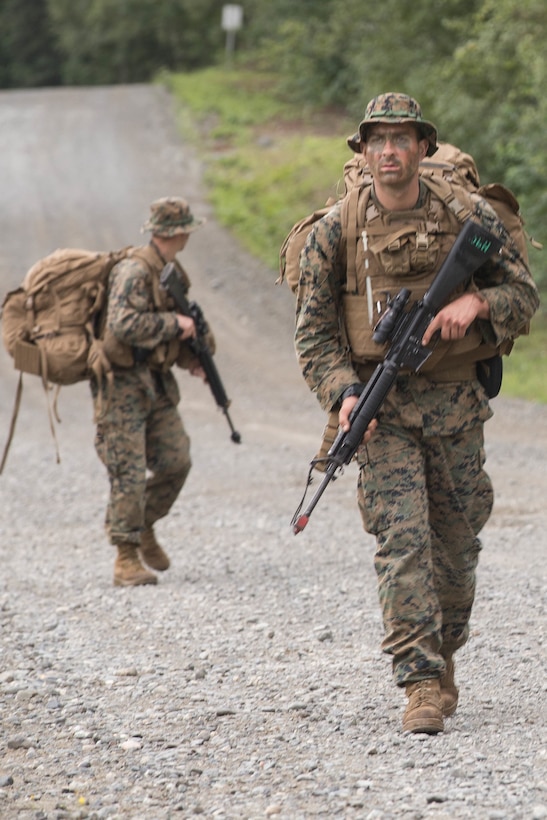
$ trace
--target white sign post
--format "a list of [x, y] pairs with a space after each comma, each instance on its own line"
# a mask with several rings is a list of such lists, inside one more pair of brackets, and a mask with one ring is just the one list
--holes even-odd
[[230, 61], [235, 47], [235, 39], [236, 31], [241, 28], [243, 19], [243, 6], [231, 4], [229, 5], [224, 5], [222, 9], [222, 29], [226, 31], [226, 52], [227, 60]]

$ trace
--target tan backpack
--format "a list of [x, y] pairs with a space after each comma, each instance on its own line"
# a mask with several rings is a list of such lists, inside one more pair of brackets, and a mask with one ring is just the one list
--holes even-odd
[[114, 252], [95, 252], [79, 249], [59, 249], [39, 260], [30, 268], [20, 287], [6, 295], [2, 307], [2, 334], [4, 345], [14, 361], [14, 366], [20, 372], [10, 429], [0, 468], [2, 473], [13, 435], [22, 393], [23, 373], [40, 376], [46, 393], [50, 426], [57, 447], [53, 419], [58, 419], [55, 400], [52, 408], [49, 401], [50, 385], [70, 385], [95, 375], [100, 383], [103, 377], [108, 378], [111, 371], [110, 364], [104, 353], [99, 335], [98, 320], [105, 302], [108, 276], [114, 265], [131, 253], [131, 246]]
[[281, 246], [279, 254], [279, 276], [275, 284], [280, 284], [285, 280], [294, 294], [297, 290], [300, 273], [300, 255], [315, 222], [325, 216], [336, 202], [336, 199], [329, 199], [324, 207], [313, 212], [294, 224]]

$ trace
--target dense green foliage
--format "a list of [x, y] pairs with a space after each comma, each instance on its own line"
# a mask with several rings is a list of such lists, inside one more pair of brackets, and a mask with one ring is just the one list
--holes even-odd
[[[92, 84], [147, 81], [161, 68], [180, 68], [189, 69], [216, 62], [223, 38], [220, 26], [222, 0], [203, 0], [198, 4], [190, 0], [89, 0], [48, 0], [48, 7], [62, 57], [62, 76], [64, 84]], [[211, 21], [217, 21], [217, 25], [211, 25]]]
[[155, 72], [162, 68], [186, 70], [215, 63], [223, 52], [224, 34], [221, 28], [222, 0], [202, 0], [198, 5], [192, 0], [0, 0], [0, 87], [36, 87], [61, 84], [85, 85], [149, 81]]
[[48, 13], [46, 0], [0, 0], [0, 88], [56, 85], [61, 81], [60, 64], [60, 56], [56, 47], [56, 39], [54, 35]]

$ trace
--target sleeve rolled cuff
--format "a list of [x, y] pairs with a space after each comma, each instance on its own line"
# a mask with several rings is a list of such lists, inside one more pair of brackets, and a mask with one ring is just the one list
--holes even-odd
[[340, 397], [340, 404], [347, 398], [355, 396], [360, 397], [364, 389], [365, 385], [361, 383], [354, 383], [345, 389], [342, 393]]

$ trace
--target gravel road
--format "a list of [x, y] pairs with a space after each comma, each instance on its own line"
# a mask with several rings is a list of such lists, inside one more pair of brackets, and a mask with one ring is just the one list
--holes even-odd
[[[545, 582], [547, 421], [545, 407], [499, 397], [487, 429], [488, 466], [496, 488], [495, 511], [485, 530], [471, 640], [459, 656], [460, 707], [441, 736], [404, 736], [399, 729], [405, 698], [391, 683], [389, 661], [380, 653], [381, 627], [372, 561], [375, 543], [361, 531], [355, 499], [355, 472], [350, 468], [327, 491], [304, 533], [294, 538], [289, 525], [325, 420], [296, 367], [292, 345], [293, 303], [288, 291], [273, 284], [277, 275], [250, 258], [211, 218], [197, 157], [178, 139], [170, 97], [159, 87], [128, 87], [0, 93], [0, 176], [2, 180], [0, 278], [3, 293], [19, 283], [31, 262], [58, 246], [81, 246], [102, 250], [142, 241], [138, 230], [154, 197], [183, 194], [210, 222], [191, 239], [183, 258], [219, 343], [217, 363], [232, 401], [231, 414], [243, 440], [236, 446], [206, 387], [182, 372], [183, 415], [192, 438], [194, 469], [173, 513], [157, 529], [174, 562], [156, 587], [121, 589], [112, 587], [113, 551], [102, 531], [108, 481], [94, 452], [91, 404], [86, 384], [63, 389], [59, 398], [61, 463], [57, 465], [41, 384], [27, 376], [16, 434], [0, 486], [0, 623], [0, 818], [68, 818], [159, 820], [176, 817], [383, 820], [400, 819], [540, 820], [547, 817]], [[6, 437], [17, 382], [11, 360], [0, 351], [0, 429]]]

